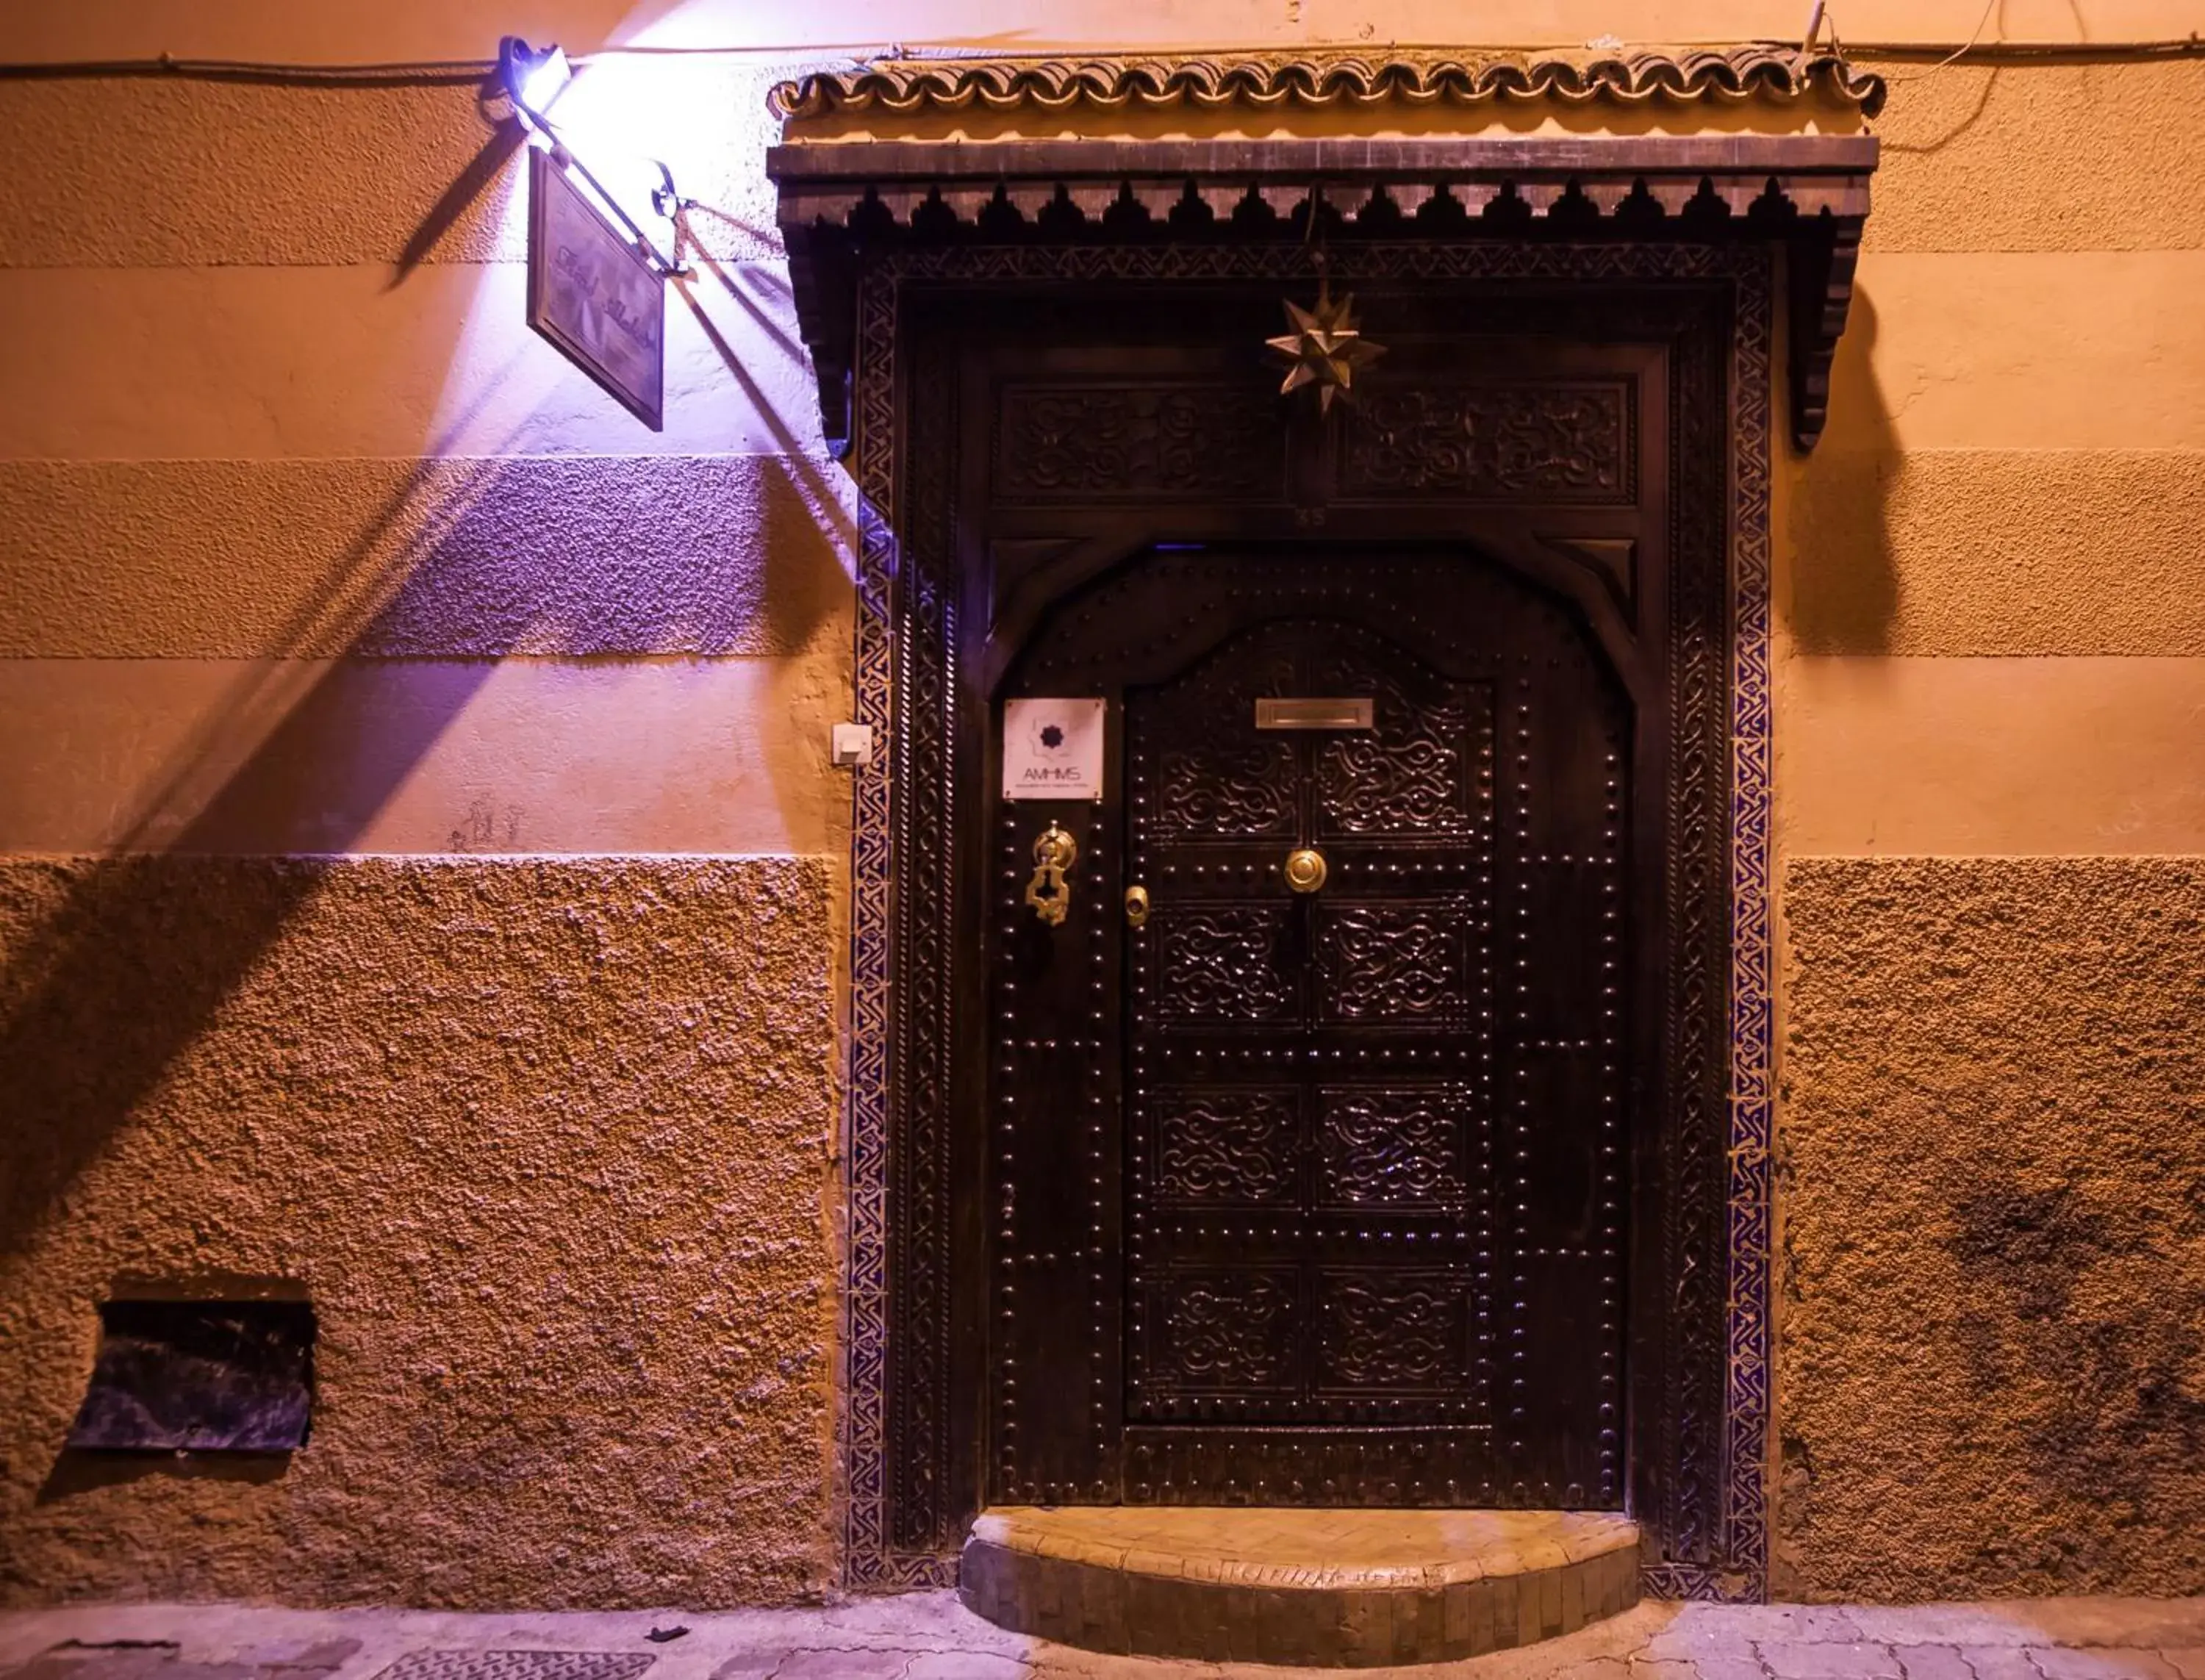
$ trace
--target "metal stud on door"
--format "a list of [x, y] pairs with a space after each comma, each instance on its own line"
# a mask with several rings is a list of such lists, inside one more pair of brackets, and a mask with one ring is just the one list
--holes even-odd
[[[1046, 923], [1048, 833], [1015, 801], [999, 807], [1003, 905], [992, 989], [990, 1487], [1001, 1501], [1370, 1505], [1614, 1505], [1611, 1410], [1623, 1348], [1614, 1312], [1621, 1229], [1602, 1202], [1620, 1179], [1613, 951], [1604, 943], [1617, 857], [1608, 831], [1620, 714], [1567, 619], [1517, 586], [1452, 561], [1362, 562], [1392, 595], [1366, 610], [1337, 566], [1312, 556], [1234, 570], [1226, 560], [1159, 560], [1156, 582], [1066, 614], [1021, 681], [1112, 688], [1111, 792], [1093, 813], [1060, 811], [1078, 838], [1079, 886], [1119, 911]], [[1409, 605], [1441, 594], [1463, 610], [1422, 622]], [[1126, 646], [1126, 621], [1155, 643]]]

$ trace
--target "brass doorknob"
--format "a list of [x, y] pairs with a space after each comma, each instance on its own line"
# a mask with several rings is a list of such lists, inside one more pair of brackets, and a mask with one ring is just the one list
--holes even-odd
[[1328, 873], [1328, 865], [1322, 853], [1312, 848], [1299, 848], [1290, 852], [1286, 861], [1284, 870], [1287, 884], [1297, 893], [1314, 893], [1324, 885]]

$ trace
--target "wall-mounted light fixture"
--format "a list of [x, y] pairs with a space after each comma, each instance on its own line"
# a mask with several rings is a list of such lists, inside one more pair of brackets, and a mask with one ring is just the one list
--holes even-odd
[[500, 79], [523, 122], [533, 131], [550, 135], [548, 110], [572, 80], [572, 68], [562, 48], [556, 44], [539, 51], [517, 36], [506, 36], [500, 42], [498, 62]]
[[[554, 162], [577, 173], [601, 204], [633, 235], [639, 251], [663, 277], [684, 277], [689, 271], [663, 252], [574, 151], [549, 112], [573, 80], [573, 68], [562, 48], [556, 44], [538, 50], [515, 35], [502, 38], [497, 57], [499, 80], [523, 128], [550, 151]], [[654, 210], [669, 217], [688, 203], [677, 193], [671, 174], [665, 164], [651, 159], [663, 183], [651, 192]]]

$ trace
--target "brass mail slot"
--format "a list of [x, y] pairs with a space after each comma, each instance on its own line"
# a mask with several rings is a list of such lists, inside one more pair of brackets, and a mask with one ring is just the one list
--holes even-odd
[[1260, 730], [1367, 730], [1374, 727], [1374, 703], [1370, 698], [1258, 698], [1255, 703], [1255, 726]]

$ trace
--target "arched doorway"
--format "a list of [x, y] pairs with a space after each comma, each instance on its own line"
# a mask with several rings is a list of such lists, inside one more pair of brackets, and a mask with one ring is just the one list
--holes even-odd
[[[1646, 1590], [1671, 1594], [1758, 1592], [1763, 1546], [1767, 1228], [1766, 583], [1768, 266], [1750, 248], [1476, 244], [1334, 246], [1331, 271], [1398, 347], [1353, 405], [1283, 403], [1259, 343], [1281, 289], [1314, 284], [1305, 250], [1236, 248], [928, 249], [882, 259], [870, 275], [858, 400], [862, 524], [858, 707], [887, 750], [858, 777], [853, 927], [847, 1464], [852, 1578], [864, 1584], [942, 1582], [1002, 1464], [989, 1370], [1001, 1307], [991, 1301], [990, 958], [1004, 865], [997, 809], [1001, 706], [1055, 609], [1153, 555], [1166, 565], [1200, 554], [1469, 555], [1556, 608], [1630, 698], [1628, 897], [1648, 926], [1629, 956], [1620, 1499], [1646, 1538]], [[1365, 617], [1364, 627], [1399, 639], [1464, 599], [1455, 579]], [[1110, 1476], [1070, 1467], [1018, 1480], [1087, 1487]], [[1152, 641], [1174, 618], [1158, 610], [1138, 633]], [[1101, 1371], [1104, 1393], [1122, 1393], [1126, 1371]]]

